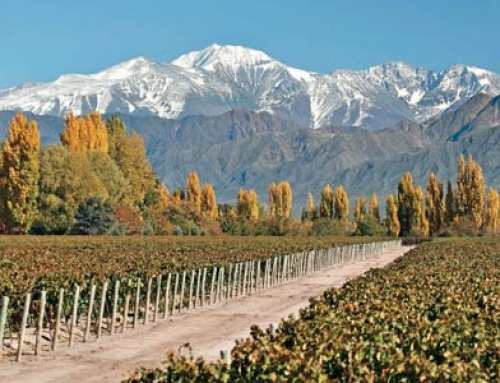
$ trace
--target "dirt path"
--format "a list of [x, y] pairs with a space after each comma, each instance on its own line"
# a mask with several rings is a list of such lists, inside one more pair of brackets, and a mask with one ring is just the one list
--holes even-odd
[[208, 359], [218, 359], [220, 350], [230, 350], [234, 344], [233, 340], [248, 337], [250, 326], [254, 324], [265, 327], [307, 306], [310, 297], [319, 295], [329, 287], [339, 287], [348, 279], [359, 275], [374, 267], [381, 267], [405, 253], [410, 248], [401, 248], [396, 250], [380, 253], [370, 259], [340, 266], [298, 279], [288, 284], [213, 306], [206, 307], [128, 332], [89, 343], [79, 343], [71, 348], [62, 348], [56, 352], [42, 354], [39, 358], [27, 355], [21, 363], [0, 361], [0, 382], [41, 383], [76, 382], [80, 383], [111, 382], [119, 382], [130, 375], [138, 367], [153, 367], [159, 365], [167, 350], [176, 350], [186, 343], [190, 343], [196, 356], [201, 355]]

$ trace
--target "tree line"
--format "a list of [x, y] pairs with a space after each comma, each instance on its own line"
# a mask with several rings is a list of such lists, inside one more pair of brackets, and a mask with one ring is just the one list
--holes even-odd
[[84, 116], [75, 116], [71, 111], [66, 117], [59, 144], [42, 147], [36, 121], [29, 121], [20, 111], [11, 121], [6, 139], [0, 147], [0, 233], [60, 234], [187, 234], [196, 235], [225, 233], [243, 235], [270, 235], [301, 234], [318, 235], [343, 234], [409, 236], [430, 236], [465, 233], [496, 232], [500, 204], [497, 190], [490, 188], [487, 194], [481, 167], [471, 156], [459, 158], [456, 187], [448, 179], [445, 193], [443, 183], [431, 172], [426, 189], [414, 184], [410, 172], [404, 174], [397, 185], [397, 192], [385, 198], [385, 219], [381, 217], [377, 195], [357, 197], [351, 210], [348, 195], [342, 184], [333, 188], [327, 184], [322, 188], [317, 206], [313, 194], [309, 192], [299, 221], [292, 215], [293, 195], [290, 183], [285, 180], [269, 184], [267, 207], [260, 201], [255, 190], [239, 189], [235, 204], [218, 204], [214, 187], [209, 183], [202, 184], [196, 171], [187, 175], [185, 187], [179, 187], [170, 194], [154, 173], [147, 157], [143, 137], [128, 128], [119, 117], [114, 116], [104, 121], [97, 111]]

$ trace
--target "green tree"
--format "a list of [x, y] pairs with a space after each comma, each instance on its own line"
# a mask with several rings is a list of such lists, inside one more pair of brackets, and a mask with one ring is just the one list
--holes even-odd
[[107, 234], [115, 222], [115, 209], [109, 201], [104, 201], [98, 197], [90, 197], [78, 206], [77, 212], [75, 216], [75, 225], [74, 230], [76, 234], [91, 235], [102, 235]]
[[[41, 234], [63, 234], [69, 231], [74, 224], [74, 218], [78, 206], [91, 196], [98, 196], [103, 199], [108, 199], [108, 192], [106, 186], [93, 169], [91, 160], [87, 153], [71, 151], [62, 146], [49, 146], [42, 149], [40, 157], [40, 176], [39, 214], [35, 224], [36, 228], [35, 232]], [[103, 171], [102, 177], [107, 172]]]

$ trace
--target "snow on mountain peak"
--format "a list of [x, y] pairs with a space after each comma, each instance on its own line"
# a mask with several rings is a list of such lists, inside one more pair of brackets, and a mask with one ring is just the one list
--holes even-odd
[[119, 80], [127, 78], [136, 75], [141, 75], [153, 72], [161, 71], [165, 64], [160, 63], [153, 60], [148, 59], [142, 56], [129, 60], [102, 71], [92, 76], [96, 78], [108, 80]]
[[227, 45], [223, 46], [214, 44], [200, 51], [195, 51], [181, 56], [172, 62], [172, 64], [185, 68], [199, 67], [209, 71], [213, 71], [215, 66], [216, 65], [221, 63], [227, 65], [236, 66], [247, 65], [254, 66], [268, 63], [274, 60], [263, 52], [240, 46]]
[[183, 55], [171, 63], [159, 62], [142, 57], [137, 57], [94, 74], [87, 75], [71, 74], [62, 76], [52, 83], [40, 84], [27, 84], [0, 91], [0, 110], [20, 110], [63, 116], [71, 109], [78, 115], [94, 110], [106, 113], [121, 113], [177, 119], [189, 115], [218, 115], [232, 110], [267, 111], [289, 120], [315, 128], [330, 124], [380, 128], [404, 120], [422, 121], [460, 104], [479, 92], [495, 95], [500, 93], [500, 75], [472, 66], [456, 65], [440, 72], [411, 66], [403, 62], [390, 62], [364, 70], [339, 70], [329, 74], [314, 73], [290, 67], [260, 51], [240, 46], [214, 44], [204, 49]]

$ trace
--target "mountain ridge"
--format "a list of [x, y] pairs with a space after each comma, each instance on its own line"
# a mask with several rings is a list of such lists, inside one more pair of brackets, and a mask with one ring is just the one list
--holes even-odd
[[338, 70], [328, 74], [309, 72], [288, 66], [260, 51], [238, 46], [221, 46], [216, 44], [199, 51], [190, 52], [170, 62], [160, 62], [142, 57], [132, 59], [90, 75], [65, 74], [51, 83], [24, 83], [12, 88], [0, 90], [0, 110], [22, 110], [41, 115], [63, 116], [71, 109], [77, 114], [85, 114], [94, 109], [107, 114], [115, 113], [176, 119], [195, 115], [212, 116], [221, 115], [232, 110], [266, 111], [283, 119], [313, 128], [329, 125], [355, 126], [370, 129], [380, 129], [402, 121], [422, 122], [459, 106], [478, 93], [485, 92], [492, 96], [500, 93], [500, 75], [474, 66], [454, 65], [445, 70], [435, 71], [416, 67], [400, 62], [390, 62], [359, 71]]

